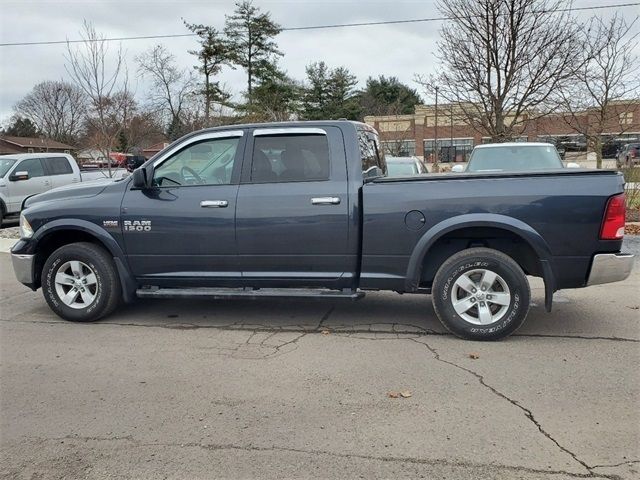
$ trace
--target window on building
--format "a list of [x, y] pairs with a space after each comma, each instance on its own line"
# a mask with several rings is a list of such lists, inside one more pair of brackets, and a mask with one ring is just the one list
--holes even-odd
[[255, 136], [251, 172], [251, 183], [271, 183], [317, 181], [329, 180], [330, 165], [328, 139], [326, 135], [314, 134], [294, 134], [290, 135]]
[[633, 112], [623, 112], [619, 114], [619, 121], [621, 125], [628, 125], [633, 124]]
[[[528, 142], [528, 136], [524, 135], [522, 135], [509, 140], [511, 142]], [[484, 144], [488, 144], [495, 143], [492, 139], [491, 137], [482, 137], [481, 141], [483, 145]]]
[[[443, 163], [456, 162], [467, 162], [474, 146], [474, 142], [472, 138], [444, 138], [437, 141], [438, 149], [438, 160]], [[435, 139], [428, 139], [424, 141], [424, 157], [428, 162], [433, 162], [435, 158]]]
[[392, 156], [401, 157], [409, 157], [415, 155], [416, 149], [415, 140], [388, 140], [386, 141], [382, 141], [381, 143], [384, 150], [385, 154]]

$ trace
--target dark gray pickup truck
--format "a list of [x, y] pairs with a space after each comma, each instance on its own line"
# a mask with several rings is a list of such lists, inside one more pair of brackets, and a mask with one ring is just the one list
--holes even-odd
[[94, 321], [112, 312], [122, 301], [131, 302], [137, 297], [242, 297], [295, 296], [357, 299], [368, 290], [389, 290], [401, 293], [431, 294], [435, 310], [442, 323], [456, 335], [471, 339], [497, 339], [513, 333], [526, 319], [531, 294], [526, 274], [544, 278], [547, 310], [551, 310], [554, 291], [622, 280], [629, 276], [634, 256], [620, 253], [624, 228], [623, 176], [613, 171], [559, 170], [534, 172], [388, 177], [376, 132], [365, 124], [343, 121], [329, 121], [229, 126], [204, 130], [185, 136], [152, 158], [127, 179], [99, 185], [80, 185], [50, 191], [29, 199], [21, 218], [21, 240], [11, 249], [16, 278], [32, 289], [42, 288], [46, 300], [54, 312], [68, 321]]

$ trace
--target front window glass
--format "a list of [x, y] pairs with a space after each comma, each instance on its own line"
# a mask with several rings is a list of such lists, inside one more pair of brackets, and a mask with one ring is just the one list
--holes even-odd
[[31, 159], [24, 160], [18, 165], [14, 171], [14, 173], [21, 172], [28, 172], [29, 178], [40, 177], [45, 175], [44, 169], [40, 158], [35, 158]]
[[1, 158], [0, 156], [0, 178], [4, 177], [6, 174], [15, 163], [16, 161], [15, 159], [7, 158]]
[[499, 171], [528, 171], [543, 170], [563, 168], [564, 167], [555, 147], [550, 145], [534, 146], [503, 146], [488, 148], [478, 148], [474, 150], [467, 168], [466, 172]]
[[205, 140], [188, 146], [171, 157], [154, 170], [154, 186], [209, 185], [230, 184], [236, 153], [240, 138], [219, 138]]

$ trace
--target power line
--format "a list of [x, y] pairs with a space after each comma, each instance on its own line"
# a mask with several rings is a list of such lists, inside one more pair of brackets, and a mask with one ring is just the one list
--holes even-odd
[[[339, 28], [401, 24], [431, 22], [437, 21], [454, 20], [456, 17], [433, 17], [427, 18], [369, 22], [304, 26], [296, 27], [284, 27], [280, 31], [291, 31], [314, 30]], [[92, 40], [80, 39], [48, 41], [24, 42], [0, 43], [0, 47], [21, 46], [50, 45], [60, 44], [83, 43], [89, 41], [121, 41], [170, 38], [188, 37], [197, 36], [193, 33], [188, 33], [184, 34], [176, 34], [118, 37], [107, 38]], [[640, 6], [640, 2], [634, 2], [609, 5], [603, 5], [547, 10], [542, 10], [535, 13], [540, 14], [571, 12], [620, 8], [634, 6]]]

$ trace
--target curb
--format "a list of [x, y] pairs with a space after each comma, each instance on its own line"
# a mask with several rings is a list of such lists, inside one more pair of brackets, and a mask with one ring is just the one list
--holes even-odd
[[15, 243], [17, 243], [18, 239], [14, 239], [0, 238], [0, 253], [8, 253]]

